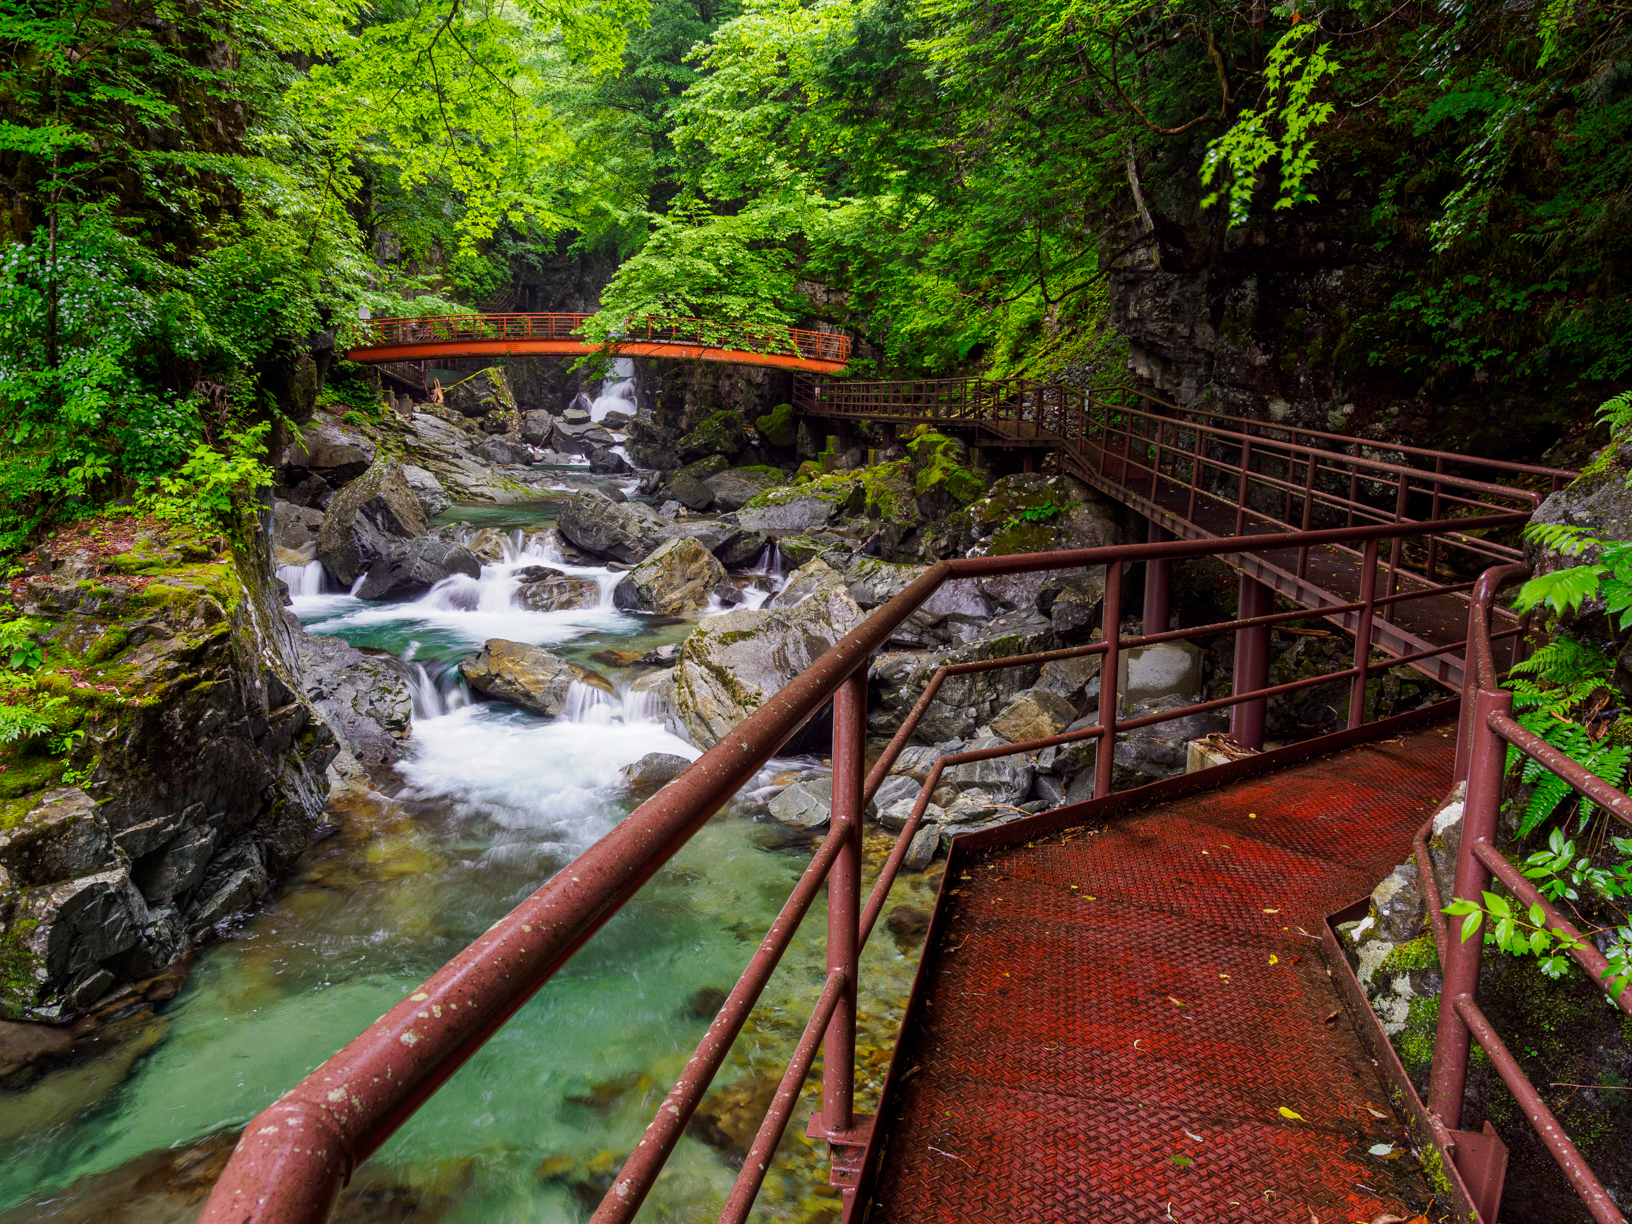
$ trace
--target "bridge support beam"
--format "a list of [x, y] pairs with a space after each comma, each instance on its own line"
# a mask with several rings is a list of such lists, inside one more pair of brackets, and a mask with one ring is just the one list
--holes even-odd
[[[1171, 560], [1149, 560], [1145, 565], [1142, 631], [1146, 635], [1168, 631]], [[1169, 541], [1172, 535], [1153, 519], [1149, 523], [1147, 541], [1153, 544]]]
[[[1236, 630], [1232, 694], [1237, 695], [1266, 687], [1269, 661], [1269, 626], [1257, 626]], [[1241, 747], [1256, 751], [1262, 751], [1266, 700], [1260, 698], [1231, 706], [1231, 735]], [[1267, 616], [1273, 611], [1273, 592], [1269, 587], [1242, 572], [1238, 586], [1238, 619], [1246, 619]]]

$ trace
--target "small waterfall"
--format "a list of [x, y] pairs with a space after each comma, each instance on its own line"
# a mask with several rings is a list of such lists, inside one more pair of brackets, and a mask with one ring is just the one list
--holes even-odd
[[562, 710], [562, 717], [568, 722], [606, 725], [611, 723], [620, 710], [613, 702], [611, 696], [601, 689], [574, 679], [570, 684]]
[[276, 569], [276, 576], [285, 583], [291, 596], [296, 598], [321, 595], [323, 591], [324, 577], [324, 567], [320, 561], [313, 560], [302, 566], [283, 566]]
[[366, 569], [363, 573], [360, 573], [350, 586], [348, 594], [355, 597], [366, 581], [367, 575]]
[[624, 576], [625, 570], [594, 575], [600, 587], [600, 598], [599, 607], [605, 609], [614, 608], [614, 592], [617, 586]]
[[586, 394], [580, 391], [569, 405], [569, 409], [577, 409], [593, 414], [594, 401]]
[[622, 719], [625, 725], [648, 724], [661, 724], [665, 721], [667, 712], [665, 702], [655, 692], [625, 690], [621, 696]]
[[441, 717], [472, 704], [471, 689], [456, 667], [448, 666], [433, 677], [422, 664], [413, 663], [411, 675], [407, 682], [411, 694], [413, 715], [416, 720]]
[[767, 544], [756, 559], [753, 565], [745, 573], [762, 575], [785, 576], [787, 572], [778, 541], [772, 538]]
[[482, 583], [463, 574], [454, 574], [437, 582], [421, 600], [431, 608], [446, 611], [476, 611], [482, 602]]
[[[627, 358], [614, 359], [613, 368], [614, 378], [603, 381], [600, 393], [588, 409], [593, 421], [600, 422], [609, 411], [619, 411], [633, 416], [637, 412], [633, 362]], [[575, 399], [574, 406], [579, 406]]]

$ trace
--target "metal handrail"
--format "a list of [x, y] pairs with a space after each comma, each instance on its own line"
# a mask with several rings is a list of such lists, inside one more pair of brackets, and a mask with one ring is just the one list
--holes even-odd
[[[1512, 693], [1501, 686], [1489, 627], [1497, 589], [1530, 573], [1524, 565], [1489, 568], [1479, 579], [1470, 606], [1465, 691], [1458, 730], [1457, 779], [1467, 781], [1453, 898], [1478, 899], [1498, 879], [1527, 909], [1538, 908], [1546, 928], [1572, 943], [1571, 954], [1603, 992], [1611, 994], [1605, 959], [1494, 844], [1507, 770], [1508, 746], [1548, 769], [1632, 829], [1632, 797], [1606, 783], [1512, 719]], [[1432, 926], [1445, 976], [1430, 1075], [1429, 1119], [1439, 1145], [1454, 1159], [1458, 1144], [1471, 1045], [1478, 1042], [1589, 1212], [1599, 1224], [1625, 1224], [1620, 1211], [1476, 1003], [1484, 938], [1462, 939], [1436, 914]], [[1434, 880], [1423, 830], [1417, 837], [1419, 878]], [[1610, 996], [1622, 1012], [1632, 1017], [1632, 987]], [[1441, 907], [1437, 884], [1425, 890], [1431, 905]]]
[[[1347, 678], [1351, 681], [1350, 724], [1362, 719], [1365, 678], [1398, 660], [1372, 661], [1369, 627], [1376, 605], [1440, 595], [1440, 588], [1379, 595], [1373, 581], [1362, 581], [1361, 624], [1351, 668], [1120, 722], [1115, 681], [1119, 651], [1139, 644], [1228, 631], [1248, 632], [1289, 617], [1279, 614], [1139, 637], [1120, 635], [1122, 574], [1128, 564], [1241, 553], [1245, 541], [1205, 539], [942, 561], [930, 567], [646, 802], [297, 1086], [250, 1122], [200, 1217], [201, 1224], [310, 1224], [325, 1220], [340, 1185], [702, 827], [830, 697], [834, 703], [834, 786], [829, 833], [593, 1218], [599, 1224], [632, 1219], [822, 884], [828, 887], [828, 979], [753, 1150], [773, 1152], [819, 1041], [826, 1041], [821, 1130], [834, 1154], [835, 1182], [854, 1187], [853, 1159], [866, 1147], [869, 1121], [852, 1113], [857, 959], [942, 771], [960, 764], [1092, 738], [1110, 744], [1123, 731]], [[860, 903], [860, 830], [865, 801], [884, 774], [863, 778], [867, 666], [900, 625], [947, 580], [1105, 565], [1103, 641], [1052, 655], [1100, 654], [1105, 677], [1098, 726], [1045, 739], [939, 757], [863, 909]], [[1517, 525], [1528, 516], [1521, 512], [1425, 524], [1381, 524], [1250, 537], [1252, 548], [1294, 548], [1363, 541], [1374, 574], [1378, 539], [1396, 534], [1425, 535]], [[721, 1219], [742, 1220], [751, 1205], [767, 1162], [749, 1159]], [[1110, 792], [1112, 752], [1096, 752], [1095, 794]], [[936, 680], [956, 671], [1023, 665], [1024, 659], [1005, 659], [944, 668]], [[891, 764], [907, 738], [899, 734], [886, 755]], [[1456, 651], [1458, 642], [1425, 653]]]
[[[849, 359], [850, 338], [843, 334], [800, 329], [756, 329], [698, 319], [649, 316], [628, 322], [608, 341], [613, 350], [634, 343], [694, 343], [713, 348], [738, 347], [750, 352], [776, 354], [842, 363]], [[476, 313], [365, 320], [372, 345], [425, 343], [430, 344], [473, 339], [577, 340], [592, 348], [583, 334], [583, 325], [595, 316], [584, 313]]]

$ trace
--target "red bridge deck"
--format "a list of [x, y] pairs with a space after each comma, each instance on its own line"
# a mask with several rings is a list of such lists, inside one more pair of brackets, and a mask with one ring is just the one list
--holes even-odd
[[919, 1021], [905, 1033], [869, 1224], [945, 1222], [1277, 1221], [1314, 1224], [1416, 1216], [1432, 1196], [1409, 1157], [1377, 1158], [1367, 1149], [1409, 1141], [1325, 971], [1318, 935], [1321, 918], [1363, 895], [1410, 852], [1410, 838], [1448, 788], [1455, 729], [1442, 723], [1168, 803], [1095, 829], [1075, 829], [1021, 846], [966, 857], [947, 879], [920, 978]]

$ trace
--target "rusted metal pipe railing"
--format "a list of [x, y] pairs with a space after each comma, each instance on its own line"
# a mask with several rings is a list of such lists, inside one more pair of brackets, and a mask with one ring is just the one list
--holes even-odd
[[[1458, 733], [1457, 775], [1467, 783], [1452, 899], [1482, 904], [1483, 895], [1496, 880], [1532, 914], [1540, 913], [1540, 927], [1554, 933], [1595, 983], [1626, 1014], [1632, 1017], [1632, 988], [1613, 991], [1606, 957], [1570, 923], [1497, 847], [1498, 818], [1504, 794], [1509, 746], [1548, 769], [1615, 819], [1632, 828], [1632, 799], [1513, 720], [1512, 694], [1501, 687], [1492, 644], [1490, 623], [1497, 590], [1529, 572], [1521, 565], [1489, 568], [1478, 580], [1470, 606], [1464, 695]], [[1477, 1005], [1484, 935], [1463, 936], [1463, 929], [1436, 916], [1433, 928], [1443, 967], [1443, 986], [1430, 1079], [1429, 1109], [1441, 1142], [1456, 1158], [1472, 1044], [1480, 1045], [1593, 1218], [1601, 1224], [1624, 1224], [1622, 1214]], [[1416, 837], [1416, 854], [1427, 897], [1437, 909], [1440, 902], [1426, 845], [1431, 824]]]

